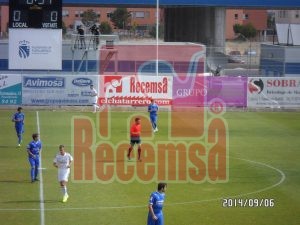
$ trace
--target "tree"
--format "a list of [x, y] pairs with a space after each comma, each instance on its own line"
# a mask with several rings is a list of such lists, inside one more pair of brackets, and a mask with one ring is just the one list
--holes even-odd
[[275, 27], [275, 18], [274, 14], [268, 14], [267, 23], [267, 27], [270, 29], [274, 29]]
[[96, 23], [98, 22], [98, 17], [96, 13], [97, 12], [95, 12], [91, 9], [88, 10], [84, 12], [83, 13], [82, 18], [82, 22], [86, 27], [90, 27]]
[[239, 35], [243, 37], [241, 38], [248, 38], [246, 39], [254, 38], [256, 36], [257, 32], [257, 31], [254, 26], [250, 23], [249, 23], [245, 25], [237, 24], [236, 23], [233, 27], [233, 29], [236, 35]]
[[131, 30], [135, 36], [136, 33], [137, 27], [138, 26], [137, 22], [134, 21], [131, 27]]
[[63, 20], [62, 22], [62, 31], [63, 35], [65, 35], [67, 31], [67, 28]]
[[[156, 38], [156, 25], [155, 25], [151, 27], [149, 31], [149, 35], [154, 38]], [[158, 27], [159, 31], [159, 36], [158, 34], [159, 38], [160, 38], [162, 39], [164, 35], [164, 26], [161, 24], [159, 24], [159, 29]]]
[[131, 17], [131, 15], [127, 10], [126, 8], [118, 8], [114, 11], [113, 11], [110, 18], [114, 26], [119, 29], [124, 29], [130, 21]]
[[112, 32], [112, 28], [110, 24], [106, 21], [105, 22], [101, 22], [100, 26], [100, 30], [101, 34], [111, 34]]
[[234, 24], [233, 27], [234, 33], [237, 34], [241, 33], [242, 27], [242, 25], [240, 24]]
[[249, 38], [254, 38], [256, 36], [257, 32], [257, 31], [254, 26], [250, 23], [249, 23], [245, 25], [244, 25], [241, 32], [246, 38], [251, 39]]

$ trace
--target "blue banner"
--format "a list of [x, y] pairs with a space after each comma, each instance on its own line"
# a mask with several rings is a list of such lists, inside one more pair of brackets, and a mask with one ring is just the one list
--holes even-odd
[[0, 75], [0, 105], [21, 105], [22, 101], [22, 91], [21, 76], [19, 75], [12, 75], [8, 74], [6, 75]]

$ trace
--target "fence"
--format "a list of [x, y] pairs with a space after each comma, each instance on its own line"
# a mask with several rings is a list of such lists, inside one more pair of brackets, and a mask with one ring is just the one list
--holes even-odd
[[[147, 74], [155, 72], [156, 68], [154, 61], [158, 58], [160, 62], [159, 73], [166, 73], [174, 69], [180, 73], [187, 73], [192, 59], [191, 51], [194, 53], [203, 51], [204, 57], [198, 62], [197, 73], [209, 73], [213, 75], [240, 76], [268, 76], [272, 77], [277, 76], [300, 76], [300, 51], [299, 46], [286, 46], [255, 42], [244, 41], [234, 42], [227, 42], [222, 52], [219, 48], [209, 47], [201, 44], [189, 43], [168, 43], [160, 41], [158, 47], [156, 47], [156, 41], [148, 39], [119, 41], [117, 35], [100, 35], [98, 41], [98, 36], [92, 35], [84, 35], [85, 47], [80, 39], [80, 35], [74, 34], [71, 39], [64, 40], [62, 50], [62, 71], [46, 71], [49, 73], [64, 73], [75, 74], [79, 73], [94, 74], [122, 74], [126, 73], [131, 74], [142, 72]], [[8, 71], [8, 40], [0, 40], [0, 71]], [[22, 73], [37, 73], [45, 71], [37, 71], [23, 70]], [[113, 39], [113, 45], [106, 44]], [[173, 51], [167, 48], [173, 48]]]

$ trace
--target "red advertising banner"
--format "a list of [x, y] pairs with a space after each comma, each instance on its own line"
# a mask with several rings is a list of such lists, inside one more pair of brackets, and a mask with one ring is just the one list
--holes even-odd
[[106, 104], [111, 105], [127, 105], [144, 106], [149, 104], [151, 98], [154, 98], [158, 104], [163, 105], [172, 105], [172, 89], [173, 81], [172, 77], [168, 76], [137, 76], [133, 75], [129, 76], [110, 75], [108, 76], [102, 76], [100, 80], [100, 87], [99, 104], [102, 105]]

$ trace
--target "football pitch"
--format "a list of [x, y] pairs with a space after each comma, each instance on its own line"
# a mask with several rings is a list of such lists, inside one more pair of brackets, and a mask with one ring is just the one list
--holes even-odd
[[[229, 111], [222, 116], [228, 127], [228, 178], [226, 182], [215, 183], [204, 180], [200, 183], [186, 182], [168, 182], [164, 209], [165, 225], [272, 225], [300, 225], [300, 112], [251, 112]], [[25, 109], [25, 130], [22, 147], [16, 148], [17, 139], [11, 117], [13, 110], [0, 110], [0, 225], [93, 225], [97, 224], [110, 225], [145, 225], [148, 211], [147, 204], [150, 193], [156, 189], [158, 180], [143, 182], [134, 179], [130, 182], [121, 182], [116, 179], [106, 183], [98, 179], [75, 181], [72, 175], [68, 184], [68, 190], [70, 197], [67, 203], [60, 202], [62, 197], [57, 178], [57, 170], [52, 164], [54, 156], [58, 151], [58, 144], [65, 144], [67, 152], [74, 153], [74, 118], [88, 119], [93, 124], [97, 124], [97, 115], [90, 112], [52, 111], [43, 110], [37, 111]], [[124, 143], [129, 143], [128, 134], [128, 118], [140, 115], [147, 117], [147, 113], [138, 111], [126, 112], [115, 111], [110, 114], [111, 118], [109, 127], [110, 135], [105, 141], [113, 144]], [[31, 141], [31, 134], [39, 130], [43, 142], [42, 163], [40, 182], [30, 183], [29, 167], [25, 145]], [[164, 142], [169, 140], [170, 114], [166, 112], [160, 112], [158, 122], [159, 130], [155, 135], [151, 136], [151, 131], [148, 125], [142, 123], [145, 134], [151, 137], [141, 139], [147, 143]], [[108, 161], [111, 166], [121, 163], [134, 165], [139, 162], [127, 162], [125, 158]], [[101, 138], [94, 137], [96, 146], [102, 142]], [[94, 164], [99, 159], [92, 159]], [[73, 167], [70, 173], [74, 173]]]

